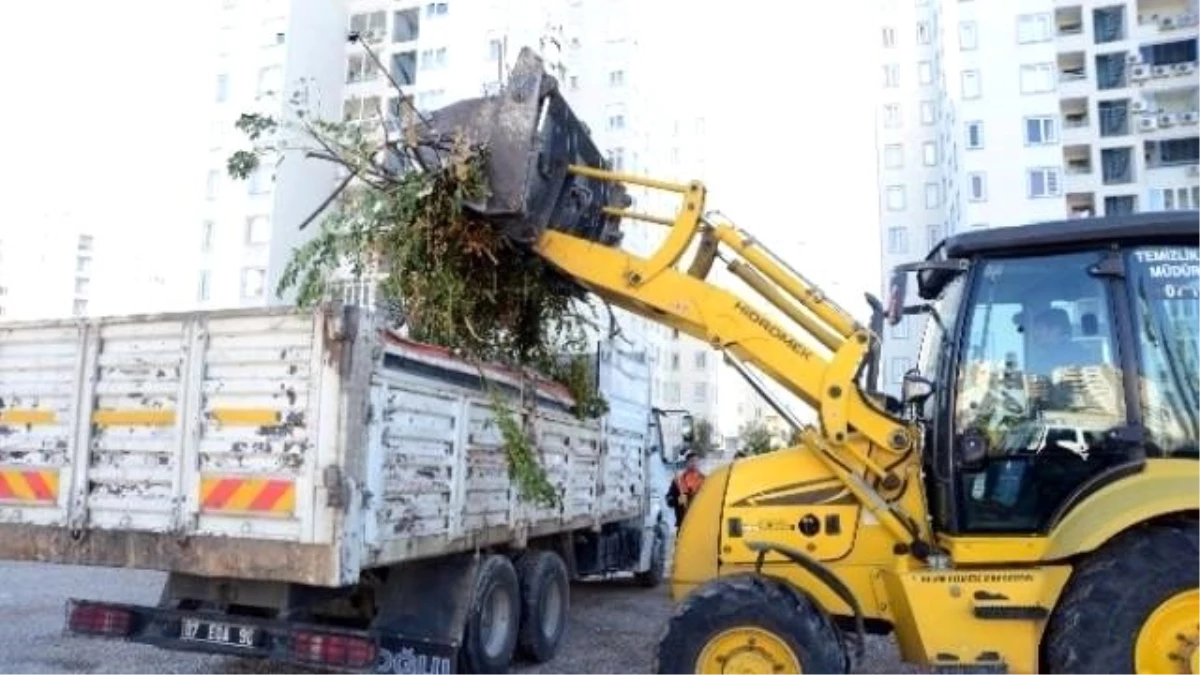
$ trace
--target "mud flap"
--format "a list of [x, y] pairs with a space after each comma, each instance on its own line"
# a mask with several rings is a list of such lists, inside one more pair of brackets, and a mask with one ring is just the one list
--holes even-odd
[[[469, 205], [484, 217], [502, 224], [511, 238], [526, 245], [534, 242], [546, 227], [608, 245], [620, 243], [619, 219], [602, 213], [605, 206], [625, 208], [631, 203], [623, 187], [616, 183], [569, 173], [571, 164], [609, 170], [610, 164], [592, 140], [584, 123], [579, 119], [559, 91], [556, 79], [544, 70], [543, 60], [533, 51], [523, 47], [504, 88], [497, 95], [460, 101], [430, 113], [416, 131], [421, 141], [445, 148], [458, 135], [469, 142], [487, 147], [491, 194], [485, 203]], [[446, 159], [446, 154], [424, 146], [420, 153], [423, 164], [435, 166]]]
[[471, 554], [450, 557], [409, 563], [392, 568], [385, 583], [377, 595], [378, 612], [370, 629], [381, 636], [377, 673], [456, 673], [459, 650], [468, 613], [479, 561]]

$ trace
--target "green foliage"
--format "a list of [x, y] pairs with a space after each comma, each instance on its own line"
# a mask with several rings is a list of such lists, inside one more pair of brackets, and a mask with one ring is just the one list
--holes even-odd
[[[392, 308], [413, 339], [446, 347], [471, 362], [500, 362], [523, 372], [531, 370], [564, 384], [576, 400], [576, 414], [584, 419], [602, 415], [609, 409], [589, 374], [587, 327], [596, 325], [596, 309], [579, 300], [579, 288], [532, 252], [508, 240], [499, 226], [464, 207], [488, 198], [487, 147], [471, 146], [459, 139], [431, 149], [441, 160], [427, 167], [411, 141], [389, 138], [378, 125], [322, 121], [299, 105], [310, 97], [301, 91], [290, 98], [295, 108], [289, 122], [254, 113], [241, 114], [236, 124], [252, 145], [231, 154], [226, 167], [231, 178], [246, 179], [268, 160], [277, 164], [293, 154], [338, 165], [345, 179], [300, 227], [320, 219], [319, 231], [294, 250], [277, 283], [277, 295], [294, 292], [297, 305], [310, 306], [329, 298], [335, 283], [377, 278], [380, 303]], [[498, 409], [510, 467], [526, 498], [544, 501], [548, 484], [515, 417]]]
[[489, 393], [499, 429], [504, 441], [503, 445], [508, 462], [510, 479], [517, 483], [522, 498], [539, 506], [548, 507], [557, 507], [561, 502], [559, 493], [547, 477], [537, 458], [537, 450], [525, 432], [521, 423], [517, 421], [517, 414], [506, 405], [501, 395], [489, 387]]
[[754, 420], [743, 425], [739, 434], [741, 449], [746, 455], [757, 455], [770, 452], [776, 449], [771, 431], [764, 423], [758, 420]]
[[695, 419], [693, 426], [693, 441], [691, 450], [700, 456], [704, 456], [710, 453], [716, 449], [714, 438], [714, 429], [713, 424], [706, 418], [700, 417]]

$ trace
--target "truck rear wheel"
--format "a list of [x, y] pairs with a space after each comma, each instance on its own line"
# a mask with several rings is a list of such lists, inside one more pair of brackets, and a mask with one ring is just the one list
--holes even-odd
[[516, 645], [520, 620], [520, 592], [517, 574], [512, 563], [507, 557], [499, 555], [487, 555], [480, 562], [460, 653], [463, 670], [468, 673], [504, 673], [508, 671]]
[[517, 567], [521, 590], [521, 618], [518, 644], [521, 654], [538, 663], [547, 662], [555, 656], [566, 631], [569, 606], [570, 584], [566, 566], [561, 557], [552, 551], [538, 550], [529, 550], [520, 557]]
[[751, 575], [741, 575], [714, 580], [693, 592], [670, 621], [657, 650], [655, 673], [710, 673], [733, 672], [762, 673], [846, 673], [849, 662], [840, 635], [828, 619], [806, 598], [767, 578]]
[[1048, 673], [1196, 673], [1200, 632], [1200, 574], [1195, 563], [1200, 550], [1196, 525], [1183, 528], [1160, 526], [1140, 528], [1121, 535], [1086, 559], [1074, 573], [1045, 631], [1043, 652]]

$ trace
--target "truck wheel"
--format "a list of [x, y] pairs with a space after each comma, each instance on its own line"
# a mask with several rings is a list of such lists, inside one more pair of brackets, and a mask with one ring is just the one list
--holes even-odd
[[521, 556], [517, 566], [521, 589], [521, 604], [522, 608], [518, 646], [522, 654], [537, 663], [547, 662], [554, 657], [566, 631], [568, 615], [570, 585], [566, 566], [559, 555], [551, 551], [531, 550]]
[[636, 579], [639, 585], [644, 588], [655, 588], [660, 584], [664, 576], [666, 551], [666, 537], [661, 523], [656, 529], [651, 553], [650, 566], [646, 571], [636, 573]]
[[477, 573], [475, 586], [460, 653], [463, 670], [468, 673], [505, 673], [509, 668], [516, 645], [520, 618], [520, 593], [517, 575], [512, 563], [507, 557], [499, 555], [488, 555], [482, 559]]
[[1195, 563], [1200, 552], [1196, 525], [1183, 528], [1160, 526], [1140, 528], [1121, 535], [1086, 559], [1076, 570], [1048, 624], [1043, 641], [1043, 653], [1048, 673], [1147, 673], [1198, 672], [1198, 648], [1200, 644], [1200, 574]]
[[709, 673], [732, 672], [774, 673], [848, 673], [849, 660], [839, 633], [822, 612], [804, 597], [767, 578], [753, 575], [737, 575], [711, 581], [692, 593], [669, 622], [666, 633], [659, 643], [654, 673]]

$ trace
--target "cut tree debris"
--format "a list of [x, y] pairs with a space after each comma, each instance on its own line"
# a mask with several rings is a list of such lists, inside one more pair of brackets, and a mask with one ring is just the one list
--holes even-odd
[[[328, 298], [336, 281], [378, 280], [378, 297], [394, 311], [396, 327], [404, 326], [413, 339], [443, 346], [469, 361], [499, 363], [563, 383], [576, 401], [575, 415], [586, 419], [604, 414], [609, 408], [591, 378], [589, 328], [599, 327], [597, 309], [581, 297], [580, 289], [523, 246], [510, 241], [499, 226], [463, 207], [487, 197], [487, 147], [469, 145], [460, 138], [433, 149], [443, 161], [433, 167], [424, 165], [414, 133], [387, 134], [379, 109], [364, 112], [365, 122], [331, 122], [315, 118], [300, 103], [310, 98], [302, 88], [290, 98], [293, 120], [284, 121], [258, 114], [242, 114], [236, 125], [253, 144], [250, 150], [239, 150], [228, 158], [227, 171], [235, 180], [268, 169], [264, 161], [296, 154], [336, 164], [343, 176], [338, 186], [299, 227], [320, 221], [318, 233], [294, 250], [275, 291], [280, 295], [294, 289], [297, 305], [308, 306]], [[558, 496], [541, 468], [527, 431], [489, 386], [513, 476], [526, 499], [547, 506], [558, 504]], [[409, 129], [418, 114], [401, 91]], [[610, 310], [609, 327], [616, 328]]]

